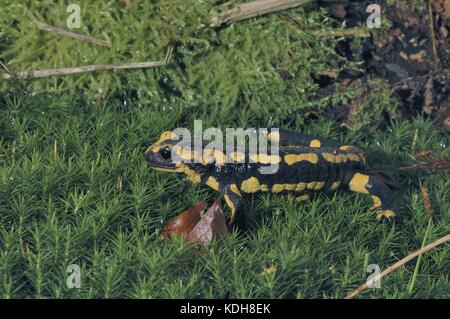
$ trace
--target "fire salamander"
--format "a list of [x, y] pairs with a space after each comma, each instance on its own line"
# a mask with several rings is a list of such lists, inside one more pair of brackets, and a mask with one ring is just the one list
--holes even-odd
[[[364, 171], [366, 162], [363, 150], [357, 147], [339, 144], [335, 142], [281, 129], [275, 131], [269, 129], [266, 134], [267, 141], [280, 143], [278, 155], [258, 154], [254, 155], [236, 150], [226, 156], [223, 152], [215, 150], [209, 153], [212, 160], [204, 160], [194, 161], [195, 151], [187, 152], [176, 144], [180, 142], [177, 136], [171, 131], [164, 132], [158, 141], [150, 146], [145, 153], [145, 158], [149, 166], [157, 170], [172, 172], [184, 173], [189, 181], [195, 184], [204, 184], [223, 194], [225, 200], [231, 211], [231, 222], [237, 212], [245, 208], [242, 194], [247, 193], [267, 192], [280, 193], [289, 192], [295, 194], [298, 201], [307, 200], [312, 192], [323, 191], [349, 190], [355, 192], [370, 195], [373, 201], [371, 209], [375, 210], [377, 220], [393, 221], [398, 215], [390, 189], [379, 176], [371, 175]], [[261, 168], [269, 163], [278, 163], [278, 170], [273, 174], [261, 174]], [[172, 151], [184, 160], [172, 160]], [[226, 161], [227, 156], [234, 159], [235, 163]], [[252, 161], [248, 160], [249, 156], [255, 156]], [[241, 163], [235, 160], [241, 158]]]

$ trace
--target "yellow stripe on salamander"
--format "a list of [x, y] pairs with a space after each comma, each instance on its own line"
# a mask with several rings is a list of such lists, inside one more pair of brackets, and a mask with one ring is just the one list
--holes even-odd
[[330, 190], [335, 190], [339, 188], [341, 183], [340, 181], [335, 181], [337, 182], [333, 182], [332, 186], [331, 184]]
[[265, 164], [278, 164], [281, 160], [280, 156], [276, 155], [260, 154], [254, 154], [250, 155], [250, 158], [253, 162]]
[[207, 185], [213, 189], [217, 191], [219, 190], [219, 183], [216, 179], [215, 177], [211, 176], [210, 175], [206, 181], [206, 185]]
[[226, 195], [225, 193], [224, 198], [227, 204], [230, 207], [231, 211], [231, 215], [230, 222], [231, 224], [234, 220], [236, 213], [236, 208], [228, 195]]
[[320, 140], [316, 139], [312, 139], [314, 140], [311, 140], [310, 145], [310, 147], [318, 148], [321, 147], [321, 143]]
[[298, 162], [305, 161], [307, 161], [313, 164], [315, 164], [318, 162], [318, 158], [317, 154], [313, 153], [307, 153], [305, 154], [289, 154], [284, 156], [284, 160], [288, 165], [292, 165]]
[[259, 191], [267, 192], [269, 190], [267, 185], [263, 184], [260, 184], [259, 180], [255, 177], [251, 177], [251, 178], [244, 180], [241, 184], [240, 190], [245, 193], [255, 193]]
[[369, 176], [359, 173], [355, 173], [349, 184], [349, 189], [352, 191], [361, 193], [365, 194], [369, 194], [368, 190], [364, 187], [368, 184], [369, 180]]

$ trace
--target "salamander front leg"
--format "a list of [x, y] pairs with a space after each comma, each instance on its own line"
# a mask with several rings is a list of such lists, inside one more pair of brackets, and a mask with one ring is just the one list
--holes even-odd
[[290, 193], [288, 194], [288, 198], [289, 202], [293, 202], [295, 200], [296, 203], [299, 203], [309, 201], [311, 198], [310, 194], [309, 194], [305, 192], [301, 192], [297, 193]]
[[390, 222], [395, 219], [399, 219], [398, 209], [396, 209], [394, 203], [394, 199], [390, 190], [381, 180], [375, 176], [371, 176], [360, 173], [355, 173], [351, 179], [349, 186], [349, 190], [356, 192], [370, 195], [373, 201], [373, 205], [370, 209], [375, 209], [376, 214], [376, 219], [379, 220], [385, 219]]
[[242, 196], [236, 184], [228, 184], [220, 187], [220, 191], [224, 194], [224, 198], [231, 211], [230, 224], [234, 222], [236, 215], [238, 211], [242, 211], [245, 206]]

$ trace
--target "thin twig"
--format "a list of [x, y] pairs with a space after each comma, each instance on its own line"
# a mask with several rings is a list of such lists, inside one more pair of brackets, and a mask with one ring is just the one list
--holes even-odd
[[0, 65], [5, 69], [7, 73], [11, 73], [10, 72], [6, 65], [0, 60]]
[[53, 152], [55, 162], [58, 158], [58, 143], [56, 139], [55, 138]]
[[104, 46], [108, 46], [112, 45], [108, 41], [95, 38], [95, 37], [88, 35], [77, 33], [61, 28], [45, 24], [46, 23], [37, 23], [37, 27], [41, 30], [55, 33], [72, 38], [76, 39], [93, 43], [99, 45]]
[[439, 64], [439, 59], [436, 45], [436, 41], [434, 29], [434, 24], [433, 13], [432, 9], [431, 0], [428, 0], [429, 25], [430, 27], [432, 42], [433, 53], [435, 62], [435, 68], [437, 68]]
[[173, 51], [173, 47], [174, 46], [170, 45], [167, 50], [166, 55], [164, 59], [164, 62], [165, 64], [169, 64], [170, 61], [172, 56]]
[[354, 28], [345, 29], [327, 30], [323, 30], [309, 32], [314, 36], [317, 37], [350, 37], [367, 38], [371, 36], [371, 34], [367, 29], [367, 28], [356, 27]]
[[212, 27], [216, 27], [226, 23], [230, 23], [235, 22], [270, 13], [288, 9], [292, 8], [309, 3], [315, 0], [256, 0], [238, 5], [237, 6], [229, 10], [223, 12], [213, 17], [210, 21], [209, 26]]
[[[93, 65], [77, 67], [68, 68], [64, 68], [44, 70], [32, 71], [19, 72], [15, 74], [16, 77], [21, 78], [38, 78], [54, 76], [73, 74], [93, 72], [104, 70], [134, 69], [139, 68], [146, 68], [161, 67], [166, 65], [165, 61], [157, 61], [153, 62], [140, 62], [120, 64]], [[9, 74], [0, 74], [0, 80], [10, 80], [13, 76]]]
[[411, 147], [412, 152], [414, 150], [417, 142], [419, 131], [419, 130], [420, 129], [416, 128], [413, 139]]
[[165, 66], [170, 63], [171, 58], [173, 50], [173, 46], [169, 46], [166, 53], [165, 57], [163, 61], [139, 62], [120, 64], [93, 65], [77, 67], [65, 68], [51, 69], [47, 70], [29, 71], [19, 72], [13, 75], [7, 74], [0, 74], [0, 80], [8, 80], [14, 77], [21, 78], [37, 78], [55, 76], [73, 74], [93, 72], [104, 70], [134, 69], [141, 68], [152, 68]]
[[[448, 234], [422, 248], [407, 256], [385, 270], [379, 275], [374, 278], [371, 282], [371, 285], [378, 281], [383, 277], [394, 271], [416, 257], [423, 254], [428, 251], [446, 242], [450, 241], [450, 234]], [[365, 283], [359, 287], [348, 294], [344, 299], [351, 299], [363, 291], [368, 288], [368, 283]]]

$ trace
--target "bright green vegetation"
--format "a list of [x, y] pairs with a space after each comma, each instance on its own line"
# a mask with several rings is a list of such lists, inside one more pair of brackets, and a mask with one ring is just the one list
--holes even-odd
[[[81, 9], [81, 28], [73, 31], [89, 34], [112, 42], [110, 48], [68, 38], [39, 30], [35, 24], [41, 22], [66, 28], [67, 6], [65, 1], [7, 1], [0, 3], [0, 60], [4, 61], [12, 72], [88, 65], [163, 60], [169, 45], [175, 47], [171, 64], [165, 68], [128, 71], [90, 73], [62, 78], [48, 78], [30, 82], [29, 87], [36, 91], [62, 92], [75, 88], [81, 89], [85, 95], [99, 99], [106, 95], [131, 96], [142, 104], [157, 103], [185, 103], [190, 109], [207, 108], [209, 113], [229, 119], [256, 117], [262, 120], [272, 116], [273, 121], [286, 120], [302, 123], [312, 113], [317, 114], [325, 111], [330, 104], [337, 106], [359, 97], [364, 98], [365, 93], [360, 90], [338, 89], [335, 95], [316, 99], [311, 98], [319, 86], [311, 77], [317, 73], [331, 70], [337, 72], [345, 68], [360, 69], [360, 63], [337, 54], [334, 49], [339, 39], [313, 36], [311, 32], [330, 29], [331, 22], [325, 13], [325, 9], [315, 6], [290, 10], [216, 29], [203, 28], [220, 6], [220, 1], [207, 0], [165, 1], [145, 1], [133, 0], [127, 9], [121, 1], [79, 1]], [[375, 110], [377, 114], [391, 111], [382, 104], [369, 104], [369, 110]], [[370, 125], [378, 123], [377, 119], [363, 122]]]
[[[450, 227], [449, 174], [397, 176], [402, 188], [396, 194], [404, 216], [404, 224], [393, 226], [377, 223], [367, 210], [371, 199], [355, 194], [319, 195], [310, 202], [299, 204], [289, 202], [285, 196], [263, 194], [248, 197], [250, 229], [242, 233], [234, 231], [225, 239], [214, 243], [209, 253], [193, 253], [193, 248], [179, 240], [162, 244], [157, 236], [164, 222], [202, 198], [211, 201], [218, 195], [207, 189], [191, 188], [184, 194], [179, 193], [181, 182], [173, 175], [149, 170], [143, 158], [145, 147], [156, 139], [161, 131], [178, 126], [191, 126], [193, 119], [205, 118], [205, 122], [214, 122], [211, 117], [201, 113], [193, 113], [179, 105], [142, 107], [136, 104], [122, 104], [113, 99], [99, 105], [71, 94], [59, 95], [38, 94], [33, 96], [12, 91], [1, 95], [0, 110], [0, 126], [2, 133], [0, 149], [0, 296], [6, 297], [299, 297], [341, 298], [351, 289], [365, 281], [367, 264], [377, 263], [383, 269], [421, 246], [428, 222], [419, 191], [420, 185], [427, 185], [434, 208], [428, 242], [448, 233]], [[418, 118], [411, 122], [397, 122], [384, 132], [363, 131], [342, 135], [331, 122], [322, 122], [301, 130], [365, 147], [369, 162], [377, 164], [404, 165], [410, 162], [409, 154], [431, 149], [439, 155], [449, 154], [448, 137], [439, 133], [432, 123]], [[382, 288], [363, 293], [362, 297], [450, 297], [450, 245], [445, 245], [423, 256], [412, 292], [408, 293], [408, 285], [414, 270], [414, 261], [389, 276], [382, 282]], [[73, 262], [82, 267], [82, 289], [66, 289], [66, 267]], [[272, 264], [278, 271], [265, 277], [259, 274]], [[248, 127], [267, 124], [250, 120], [244, 123]], [[411, 149], [414, 134], [418, 130], [416, 146]], [[243, 120], [226, 122], [237, 127]]]

